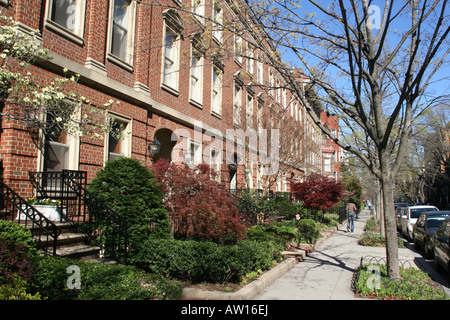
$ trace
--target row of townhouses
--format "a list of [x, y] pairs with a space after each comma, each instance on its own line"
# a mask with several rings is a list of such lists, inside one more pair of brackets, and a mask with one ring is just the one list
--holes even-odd
[[[216, 179], [229, 189], [260, 189], [284, 192], [290, 192], [290, 181], [300, 181], [313, 172], [322, 173], [335, 178], [339, 177], [339, 151], [329, 139], [325, 139], [306, 111], [305, 106], [289, 88], [288, 83], [294, 78], [298, 86], [306, 90], [307, 82], [300, 72], [292, 70], [292, 77], [286, 78], [286, 72], [281, 72], [283, 64], [273, 45], [253, 31], [251, 18], [245, 7], [233, 0], [7, 0], [0, 0], [2, 13], [13, 18], [17, 30], [22, 32], [39, 31], [37, 39], [53, 58], [47, 61], [37, 61], [26, 70], [44, 84], [67, 73], [79, 75], [79, 79], [71, 90], [99, 106], [111, 100], [119, 102], [111, 105], [108, 111], [115, 120], [116, 129], [123, 133], [120, 138], [108, 132], [97, 138], [65, 134], [49, 135], [44, 133], [32, 134], [24, 124], [8, 117], [2, 117], [0, 151], [3, 181], [25, 197], [33, 194], [27, 172], [59, 171], [64, 169], [86, 171], [89, 182], [107, 161], [121, 155], [137, 159], [148, 167], [160, 159], [183, 162], [193, 167], [199, 163], [208, 163], [217, 174]], [[322, 110], [317, 110], [319, 116], [338, 134], [339, 124], [336, 118]]]

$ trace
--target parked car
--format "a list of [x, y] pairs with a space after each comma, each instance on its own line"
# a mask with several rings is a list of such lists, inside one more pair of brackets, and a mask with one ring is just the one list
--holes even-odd
[[406, 207], [411, 205], [407, 203], [400, 203], [396, 202], [398, 203], [394, 203], [394, 206], [395, 210], [396, 210], [401, 207]]
[[397, 230], [401, 230], [401, 221], [402, 213], [405, 209], [405, 207], [400, 207], [396, 209], [395, 214], [396, 218]]
[[401, 232], [407, 239], [410, 243], [413, 239], [413, 227], [419, 217], [423, 212], [432, 211], [439, 211], [437, 207], [433, 206], [425, 206], [419, 205], [421, 206], [410, 206], [406, 207], [402, 212], [401, 221]]
[[444, 269], [450, 273], [450, 218], [446, 218], [442, 223], [436, 232], [434, 233], [433, 238], [434, 265], [437, 270]]
[[432, 237], [441, 224], [446, 218], [450, 217], [450, 211], [430, 211], [426, 212], [423, 212], [419, 217], [413, 229], [413, 238], [414, 244], [417, 250], [423, 251], [426, 258], [432, 258], [433, 254]]

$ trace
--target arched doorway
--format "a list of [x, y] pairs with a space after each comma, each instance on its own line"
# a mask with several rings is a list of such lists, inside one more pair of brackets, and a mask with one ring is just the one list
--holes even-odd
[[160, 151], [156, 154], [153, 157], [153, 161], [154, 163], [158, 161], [160, 159], [164, 159], [168, 161], [170, 163], [172, 160], [172, 152], [173, 148], [177, 142], [178, 138], [179, 137], [172, 137], [173, 133], [170, 129], [163, 128], [156, 131], [154, 139], [158, 141], [161, 145]]

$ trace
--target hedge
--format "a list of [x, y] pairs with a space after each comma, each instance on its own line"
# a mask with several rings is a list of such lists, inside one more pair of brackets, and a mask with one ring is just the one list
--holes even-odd
[[274, 261], [280, 258], [280, 248], [270, 242], [263, 242], [243, 240], [234, 245], [221, 246], [211, 242], [184, 241], [171, 239], [148, 239], [139, 246], [131, 259], [133, 264], [148, 272], [161, 274], [167, 277], [194, 283], [202, 282], [221, 283], [229, 282], [238, 283], [248, 273], [255, 271], [268, 269], [273, 265]]

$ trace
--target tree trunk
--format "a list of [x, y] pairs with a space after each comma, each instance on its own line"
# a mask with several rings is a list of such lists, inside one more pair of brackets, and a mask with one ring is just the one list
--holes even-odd
[[381, 162], [381, 179], [383, 196], [384, 222], [386, 237], [386, 248], [387, 268], [388, 276], [393, 279], [400, 277], [399, 272], [398, 246], [397, 229], [396, 225], [394, 203], [393, 188], [393, 184], [389, 169], [388, 156], [383, 160]]

